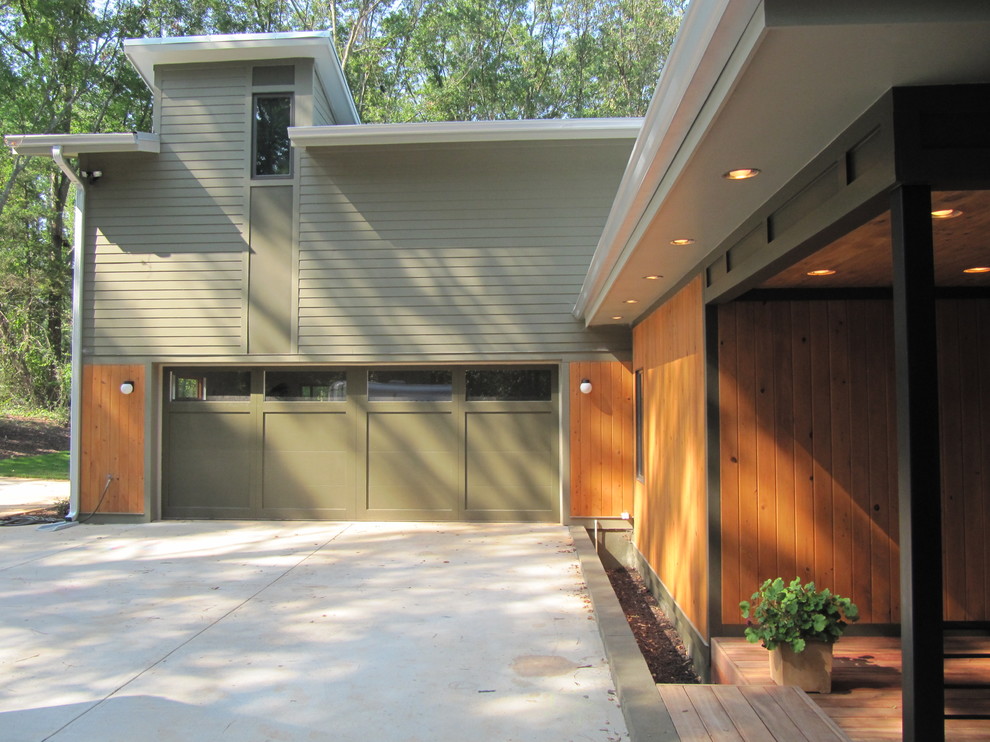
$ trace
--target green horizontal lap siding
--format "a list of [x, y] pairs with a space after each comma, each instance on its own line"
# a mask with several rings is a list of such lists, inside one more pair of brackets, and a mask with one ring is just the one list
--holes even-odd
[[185, 66], [159, 69], [157, 82], [162, 92], [158, 107], [158, 129], [162, 140], [160, 155], [90, 155], [83, 166], [104, 171], [102, 179], [87, 191], [88, 236], [84, 301], [85, 353], [94, 358], [151, 355], [222, 355], [242, 352], [244, 341], [245, 260], [247, 225], [245, 189], [249, 119], [248, 69], [242, 65], [224, 66]]
[[333, 117], [331, 106], [322, 82], [317, 74], [314, 74], [313, 109], [313, 125], [331, 125], [336, 123]]
[[613, 334], [586, 329], [571, 313], [629, 153], [630, 143], [584, 143], [578, 144], [518, 143], [310, 150], [302, 157], [299, 201], [298, 352], [356, 357], [398, 353], [402, 355], [578, 352], [616, 347]]

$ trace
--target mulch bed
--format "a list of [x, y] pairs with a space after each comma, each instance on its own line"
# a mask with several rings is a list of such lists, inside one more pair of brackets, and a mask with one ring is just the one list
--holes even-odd
[[0, 419], [0, 459], [4, 459], [65, 451], [69, 449], [69, 436], [68, 427], [55, 422], [30, 418], [3, 416]]
[[647, 588], [639, 573], [634, 570], [615, 568], [606, 571], [632, 630], [656, 683], [683, 684], [699, 683], [700, 679], [695, 672], [679, 635]]

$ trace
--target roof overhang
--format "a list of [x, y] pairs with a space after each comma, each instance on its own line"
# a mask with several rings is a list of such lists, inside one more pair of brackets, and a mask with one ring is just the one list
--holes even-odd
[[643, 119], [635, 118], [617, 119], [515, 120], [424, 123], [378, 124], [291, 127], [288, 134], [294, 145], [307, 148], [370, 145], [399, 145], [474, 142], [621, 139], [635, 139], [640, 131]]
[[124, 41], [124, 52], [151, 90], [156, 90], [154, 68], [159, 65], [203, 63], [259, 61], [300, 58], [312, 58], [319, 77], [327, 91], [335, 120], [342, 124], [358, 124], [360, 119], [333, 45], [330, 31], [314, 31], [259, 34], [238, 34], [159, 38], [128, 39]]
[[50, 156], [54, 146], [61, 146], [63, 155], [75, 157], [84, 154], [141, 152], [146, 153], [160, 153], [160, 140], [158, 134], [138, 132], [125, 133], [9, 135], [5, 137], [5, 143], [16, 155]]
[[[796, 3], [784, 0], [692, 0], [649, 109], [574, 311], [589, 325], [633, 324], [698, 270], [743, 223], [892, 87], [990, 81], [990, 4], [976, 0], [949, 0], [936, 4], [921, 0], [891, 3], [880, 0], [837, 0], [827, 3]], [[760, 168], [762, 174], [750, 180], [730, 181], [720, 176], [729, 170], [744, 167]], [[683, 237], [695, 240], [688, 246], [675, 247], [670, 240]]]

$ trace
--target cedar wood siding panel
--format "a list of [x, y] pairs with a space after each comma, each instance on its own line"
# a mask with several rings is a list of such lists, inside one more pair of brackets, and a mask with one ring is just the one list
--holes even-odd
[[[83, 383], [80, 488], [80, 511], [89, 514], [99, 505], [99, 513], [141, 514], [144, 509], [144, 460], [141, 454], [144, 450], [144, 405], [146, 390], [144, 365], [86, 365], [83, 369]], [[120, 385], [126, 381], [134, 382], [135, 392], [128, 395], [120, 393]], [[99, 504], [105, 490], [105, 499]]]
[[[628, 364], [620, 362], [577, 362], [570, 364], [570, 469], [571, 515], [575, 517], [618, 517], [624, 512], [633, 513], [634, 454], [633, 419], [633, 375]], [[592, 383], [592, 391], [589, 395], [580, 393], [580, 384], [585, 378]]]
[[243, 65], [167, 67], [158, 70], [158, 83], [162, 92], [158, 112], [162, 147], [160, 156], [106, 155], [88, 157], [85, 166], [104, 171], [104, 177], [87, 191], [87, 250], [84, 304], [84, 351], [91, 360], [107, 360], [122, 357], [201, 354], [222, 355], [241, 353], [243, 346], [246, 233], [245, 187], [249, 120], [249, 69]]
[[703, 638], [708, 636], [707, 600], [708, 568], [704, 343], [702, 286], [697, 278], [634, 328], [634, 370], [643, 370], [644, 458], [644, 482], [636, 484], [634, 542], [678, 605]]
[[298, 295], [298, 345], [300, 354], [332, 354], [344, 359], [456, 357], [537, 357], [628, 349], [628, 332], [587, 329], [571, 313], [629, 152], [630, 142], [569, 144], [519, 143], [398, 147], [368, 147], [311, 151], [302, 158]]
[[943, 534], [945, 594], [945, 613], [948, 620], [990, 620], [987, 589], [990, 578], [990, 551], [985, 536], [990, 513], [990, 347], [986, 340], [990, 327], [990, 300], [964, 299], [938, 302], [938, 327], [940, 418], [943, 502]]
[[889, 567], [898, 563], [896, 494], [890, 491], [892, 460], [887, 437], [897, 435], [888, 387], [893, 385], [891, 303], [883, 301], [775, 301], [771, 302], [738, 302], [719, 307], [719, 378], [721, 461], [722, 563], [722, 621], [727, 624], [741, 623], [738, 602], [749, 597], [763, 580], [780, 576], [790, 581], [795, 575], [852, 598], [860, 609], [862, 623], [890, 623], [899, 621], [897, 572]]
[[[767, 303], [739, 302], [719, 307], [719, 338], [723, 623], [742, 623], [737, 607], [765, 578], [798, 576], [851, 597], [860, 609], [862, 624], [899, 622], [897, 471], [892, 315], [889, 301], [776, 301]], [[983, 339], [990, 330], [990, 302], [983, 300], [942, 300], [938, 302], [940, 427], [942, 464], [945, 615], [948, 620], [990, 620], [985, 588], [990, 578], [990, 552], [982, 535], [990, 512], [990, 355]], [[755, 354], [773, 347], [772, 372], [761, 373]]]

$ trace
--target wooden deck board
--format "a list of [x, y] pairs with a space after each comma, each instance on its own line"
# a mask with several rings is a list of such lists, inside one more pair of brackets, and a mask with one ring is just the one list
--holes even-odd
[[848, 742], [849, 738], [808, 699], [804, 693], [795, 688], [770, 686], [686, 685], [661, 685], [658, 689], [682, 742]]
[[[902, 707], [900, 640], [895, 638], [867, 637], [846, 637], [835, 646], [832, 693], [805, 695], [854, 741], [900, 740]], [[772, 687], [765, 648], [736, 638], [715, 638], [712, 645], [713, 676], [722, 682], [729, 677], [734, 684]], [[946, 682], [974, 683], [990, 681], [990, 658], [951, 658], [946, 661]], [[946, 689], [946, 713], [990, 713], [990, 689]], [[990, 720], [948, 719], [946, 723], [946, 740], [990, 740]], [[973, 654], [990, 652], [990, 638], [953, 636], [946, 639], [946, 652]]]

